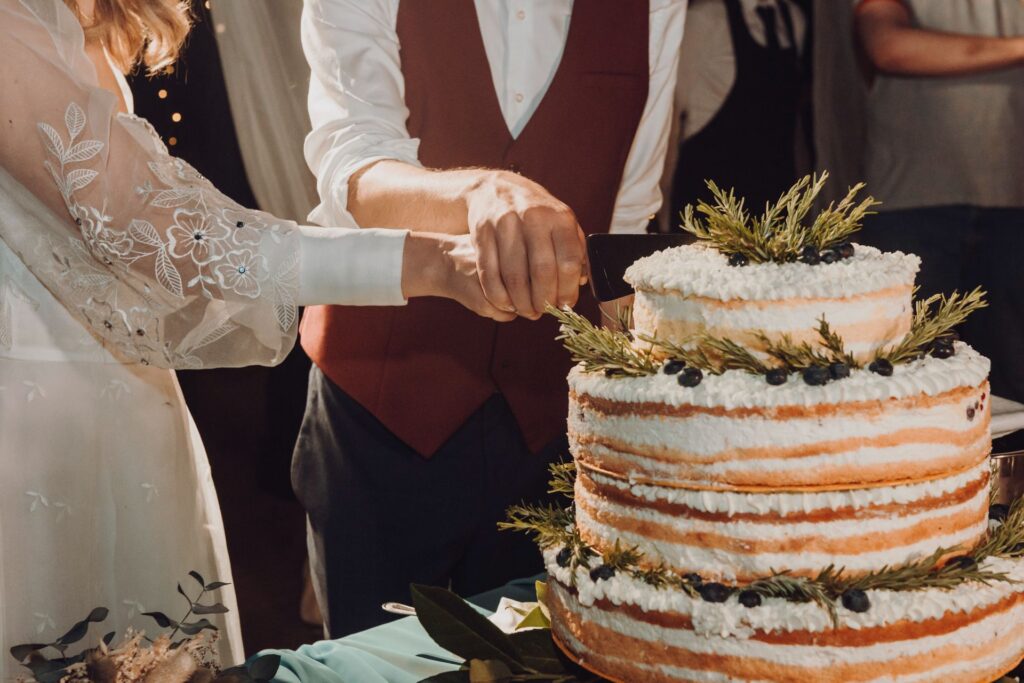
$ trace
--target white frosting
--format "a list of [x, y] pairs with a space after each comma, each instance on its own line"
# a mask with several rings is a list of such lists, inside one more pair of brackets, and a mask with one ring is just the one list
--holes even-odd
[[903, 285], [912, 285], [920, 264], [919, 257], [898, 252], [883, 253], [872, 247], [856, 245], [854, 257], [831, 264], [807, 265], [799, 262], [782, 264], [768, 263], [736, 267], [728, 266], [726, 256], [704, 245], [696, 244], [667, 249], [639, 260], [626, 270], [625, 279], [638, 290], [666, 290], [718, 299], [771, 300], [795, 298], [842, 297]]
[[[986, 531], [988, 524], [980, 509], [987, 504], [987, 493], [983, 492], [979, 497], [950, 511], [975, 509], [979, 512], [976, 523], [946, 533], [920, 537], [907, 544], [894, 543], [885, 549], [865, 551], [852, 546], [849, 553], [812, 551], [786, 552], [782, 551], [749, 553], [730, 549], [681, 543], [652, 538], [645, 532], [638, 533], [600, 524], [582, 505], [576, 508], [577, 527], [600, 538], [606, 548], [618, 541], [627, 546], [636, 546], [645, 556], [662, 560], [668, 566], [689, 571], [697, 569], [731, 582], [742, 576], [757, 576], [783, 570], [812, 573], [828, 565], [841, 566], [852, 572], [867, 572], [928, 557], [939, 547], [969, 546]], [[746, 536], [768, 540], [783, 540], [791, 538], [786, 525], [776, 526], [751, 523], [701, 524], [689, 520], [680, 522], [677, 528], [681, 532], [688, 526], [725, 535]], [[915, 517], [860, 521], [861, 531], [883, 533], [921, 520], [940, 519], [948, 513], [946, 508], [927, 512]], [[839, 537], [856, 533], [856, 522], [819, 523], [822, 533], [828, 533], [829, 527], [835, 525]], [[650, 515], [633, 513], [640, 518]], [[792, 537], [799, 537], [800, 532], [793, 532]], [[808, 530], [814, 525], [804, 525]]]
[[705, 512], [734, 514], [776, 514], [784, 516], [795, 513], [808, 513], [820, 510], [862, 509], [893, 504], [907, 504], [927, 499], [944, 497], [986, 476], [990, 468], [986, 461], [963, 473], [922, 483], [828, 492], [794, 492], [746, 493], [697, 490], [636, 484], [590, 472], [586, 474], [600, 486], [619, 489], [648, 502], [666, 502]]
[[[740, 604], [736, 593], [723, 603], [712, 603], [688, 597], [682, 590], [655, 588], [621, 572], [607, 580], [591, 581], [587, 568], [579, 567], [575, 569], [578, 600], [583, 606], [592, 606], [597, 600], [606, 599], [616, 605], [632, 605], [649, 612], [667, 612], [691, 616], [696, 635], [746, 640], [756, 631], [773, 632], [809, 631], [820, 632], [832, 630], [833, 626], [828, 610], [814, 603], [793, 603], [780, 598], [764, 598], [760, 607], [748, 608]], [[1024, 592], [1024, 558], [1013, 559], [992, 557], [982, 562], [981, 568], [1006, 574], [1013, 582], [994, 582], [988, 585], [968, 581], [952, 589], [928, 589], [916, 591], [867, 590], [871, 608], [862, 614], [837, 606], [839, 628], [864, 629], [908, 620], [918, 622], [940, 618], [948, 613], [967, 613], [997, 603], [1013, 593]], [[548, 574], [564, 585], [570, 585], [571, 570], [558, 566], [554, 560], [557, 549], [544, 552]], [[557, 583], [552, 586], [568, 595]]]
[[[597, 610], [583, 610], [585, 619], [605, 628], [650, 643], [661, 651], [666, 648], [676, 648], [699, 654], [756, 659], [781, 665], [828, 670], [836, 663], [851, 664], [886, 663], [909, 657], [917, 657], [949, 647], [972, 648], [976, 657], [950, 664], [925, 672], [896, 677], [888, 675], [871, 680], [877, 683], [944, 680], [939, 673], [962, 671], [977, 673], [979, 667], [986, 661], [993, 667], [1006, 663], [1010, 656], [1024, 647], [1024, 630], [1016, 628], [1024, 617], [1024, 605], [1017, 605], [1009, 610], [990, 615], [945, 634], [859, 646], [823, 646], [776, 644], [746, 639], [729, 634], [704, 634], [682, 629], [673, 629], [637, 621], [625, 615]], [[688, 680], [720, 682], [736, 680], [711, 671], [703, 671], [693, 678], [688, 677], [689, 670], [673, 667], [639, 664], [643, 668]], [[585, 659], [590, 648], [556, 621], [553, 626], [558, 636]], [[992, 652], [991, 643], [1000, 636], [1013, 632], [1020, 634], [1005, 651]], [[563, 588], [555, 586], [561, 598], [571, 606], [574, 600]], [[618, 658], [635, 666], [637, 657]], [[974, 680], [969, 673], [964, 679], [952, 678], [948, 680]]]
[[905, 398], [922, 394], [934, 396], [965, 386], [979, 386], [988, 377], [990, 361], [962, 342], [956, 342], [956, 355], [947, 359], [928, 357], [906, 364], [895, 365], [893, 376], [884, 377], [864, 369], [852, 370], [850, 377], [821, 386], [808, 386], [795, 373], [784, 386], [769, 386], [764, 377], [738, 370], [727, 371], [721, 375], [706, 375], [699, 386], [691, 388], [680, 387], [676, 377], [662, 373], [643, 377], [607, 377], [599, 373], [586, 373], [578, 365], [569, 374], [569, 384], [572, 391], [614, 401], [635, 403], [648, 402], [678, 406], [720, 407], [728, 409], [751, 407], [757, 408], [796, 405], [808, 406], [863, 401], [881, 401], [891, 398]]

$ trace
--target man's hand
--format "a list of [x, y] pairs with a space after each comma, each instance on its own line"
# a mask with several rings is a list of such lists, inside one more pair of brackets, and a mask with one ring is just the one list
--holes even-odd
[[484, 294], [491, 304], [504, 311], [532, 319], [538, 319], [548, 303], [561, 307], [575, 304], [585, 273], [585, 246], [584, 235], [571, 209], [533, 181], [513, 173], [501, 171], [480, 171], [480, 176], [466, 194], [467, 217], [470, 236], [477, 253], [477, 267]]
[[402, 282], [403, 293], [408, 298], [419, 296], [438, 296], [455, 300], [479, 315], [504, 323], [517, 317], [514, 313], [500, 310], [485, 298], [477, 268], [477, 255], [468, 235], [455, 236], [451, 235], [413, 232], [408, 235], [404, 251]]

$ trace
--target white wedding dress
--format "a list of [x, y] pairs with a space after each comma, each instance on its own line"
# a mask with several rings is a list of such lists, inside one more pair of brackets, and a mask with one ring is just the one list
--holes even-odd
[[[94, 69], [84, 51], [81, 27], [61, 0], [0, 0], [0, 649], [0, 682], [26, 673], [7, 651], [15, 644], [52, 642], [98, 605], [110, 609], [110, 617], [68, 653], [96, 643], [102, 634], [127, 628], [158, 630], [141, 612], [161, 611], [178, 620], [188, 607], [175, 590], [178, 582], [195, 597], [198, 586], [187, 574], [196, 570], [208, 581], [231, 581], [223, 528], [206, 458], [171, 369], [272, 363], [282, 358], [294, 342], [299, 255], [294, 224], [236, 206], [184, 163], [171, 158], [148, 123], [117, 112], [117, 97], [99, 87]], [[203, 602], [223, 602], [231, 612], [210, 618], [219, 626], [222, 662], [235, 664], [243, 659], [235, 600], [230, 585]]]

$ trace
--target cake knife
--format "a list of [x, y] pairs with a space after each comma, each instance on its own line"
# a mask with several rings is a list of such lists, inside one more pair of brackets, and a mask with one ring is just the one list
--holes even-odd
[[623, 280], [623, 276], [627, 268], [640, 258], [668, 248], [684, 245], [693, 241], [693, 236], [678, 232], [677, 234], [595, 234], [587, 236], [587, 248], [590, 272], [591, 288], [596, 299], [600, 302], [612, 301], [633, 294], [633, 288]]

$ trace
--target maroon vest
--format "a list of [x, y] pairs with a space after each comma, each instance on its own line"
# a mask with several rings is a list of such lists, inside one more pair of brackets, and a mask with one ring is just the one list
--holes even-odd
[[[646, 102], [649, 76], [648, 42], [649, 2], [636, 0], [585, 0], [574, 3], [567, 40], [559, 67], [541, 103], [517, 139], [510, 136], [497, 99], [472, 0], [406, 0], [400, 3], [397, 25], [409, 118], [409, 134], [420, 139], [419, 160], [428, 168], [490, 167], [511, 169], [533, 179], [572, 208], [586, 233], [608, 231], [623, 170]], [[522, 320], [501, 324], [478, 317], [455, 302], [425, 297], [400, 308], [319, 306], [307, 309], [302, 324], [302, 346], [322, 371], [406, 443], [428, 458], [496, 391], [504, 395], [517, 420], [526, 444], [535, 452], [564, 432], [567, 407], [565, 378], [571, 364], [567, 353], [555, 339], [558, 325], [548, 316], [537, 322]], [[577, 308], [593, 317], [597, 306], [585, 291]]]

